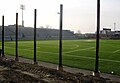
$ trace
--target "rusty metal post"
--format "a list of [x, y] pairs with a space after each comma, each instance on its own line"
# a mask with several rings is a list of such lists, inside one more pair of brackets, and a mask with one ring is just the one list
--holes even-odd
[[18, 13], [16, 13], [16, 55], [15, 60], [18, 61], [19, 61], [18, 56]]
[[37, 9], [35, 9], [34, 12], [34, 64], [37, 64], [36, 57], [36, 22], [37, 18], [36, 20], [37, 14]]
[[100, 25], [100, 0], [97, 0], [97, 28], [96, 41], [96, 55], [95, 68], [95, 76], [100, 76], [98, 69], [99, 71], [99, 39]]
[[63, 23], [62, 25], [63, 21], [62, 23], [63, 19], [63, 6], [64, 5], [60, 4], [60, 27], [59, 40], [59, 70], [63, 70], [62, 61], [62, 27]]
[[5, 57], [4, 52], [4, 16], [2, 16], [2, 57]]

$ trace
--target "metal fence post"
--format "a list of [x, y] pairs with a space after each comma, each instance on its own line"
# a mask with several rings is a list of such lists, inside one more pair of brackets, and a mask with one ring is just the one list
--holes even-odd
[[2, 57], [5, 57], [4, 52], [4, 16], [2, 16]]
[[59, 70], [63, 70], [62, 61], [62, 27], [63, 15], [63, 6], [64, 5], [60, 4], [60, 27], [59, 40]]
[[97, 0], [97, 28], [96, 41], [96, 56], [95, 69], [95, 76], [100, 76], [98, 69], [99, 71], [99, 38], [100, 24], [100, 0]]
[[36, 21], [37, 13], [37, 9], [35, 9], [34, 12], [34, 64], [37, 64], [36, 57]]
[[15, 60], [18, 61], [19, 61], [18, 56], [18, 13], [16, 13], [16, 55]]

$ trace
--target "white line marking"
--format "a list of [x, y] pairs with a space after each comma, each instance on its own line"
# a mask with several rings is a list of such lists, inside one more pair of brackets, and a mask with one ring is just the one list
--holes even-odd
[[67, 49], [75, 49], [79, 47], [80, 46], [76, 44], [75, 47], [71, 48], [64, 48]]
[[[36, 47], [38, 48], [45, 47], [50, 47], [55, 48], [59, 48], [59, 46], [57, 45], [52, 45], [48, 44], [50, 45], [41, 44], [40, 47]], [[65, 49], [76, 49], [80, 46], [76, 44], [71, 45], [74, 47], [70, 48], [66, 48], [65, 46], [72, 46], [70, 45], [66, 45], [62, 47]], [[24, 46], [27, 47], [31, 47], [29, 46]], [[19, 46], [23, 46], [25, 45], [21, 45]], [[43, 45], [44, 45], [44, 46], [43, 47]]]
[[[91, 57], [78, 56], [65, 54], [65, 56], [77, 57], [82, 58], [95, 60], [95, 58]], [[112, 62], [116, 62], [120, 63], [120, 61], [116, 60], [106, 59], [98, 59], [101, 61], [107, 61]]]
[[[73, 55], [68, 54], [70, 55], [66, 54], [62, 54], [65, 56], [77, 57], [82, 58], [94, 60], [96, 59], [92, 57], [79, 56]], [[113, 62], [120, 63], [120, 61], [116, 60], [106, 59], [99, 59], [100, 61], [104, 61]], [[48, 52], [38, 51], [36, 52], [40, 52], [50, 54], [54, 54], [58, 55], [58, 53]], [[23, 50], [32, 51], [30, 49], [20, 49]], [[15, 48], [9, 47], [10, 48], [14, 49]]]
[[[47, 44], [37, 43], [37, 45], [43, 45], [45, 46], [36, 47], [39, 48], [44, 47], [48, 47], [59, 48], [57, 43], [57, 45], [55, 44]], [[73, 47], [71, 48], [66, 48], [63, 46], [64, 49], [75, 49], [79, 47], [80, 46], [76, 44], [72, 44]], [[25, 44], [29, 44], [27, 45], [32, 44], [33, 46], [33, 42], [20, 42], [18, 43], [22, 45], [19, 46], [25, 46], [24, 43]], [[7, 44], [12, 43], [16, 43], [14, 42], [7, 42]], [[64, 45], [67, 46], [72, 46], [70, 45]], [[30, 46], [26, 46], [27, 47], [28, 47]]]
[[116, 53], [120, 51], [120, 50], [117, 50], [111, 53]]
[[86, 42], [92, 42], [96, 40], [94, 40], [80, 40]]
[[96, 47], [91, 47], [89, 48], [79, 49], [71, 51], [63, 52], [64, 53], [69, 53], [79, 51], [87, 50], [95, 48]]
[[[38, 51], [37, 49], [37, 52], [45, 53], [50, 54], [59, 54], [57, 53], [50, 52]], [[33, 49], [23, 49], [19, 48], [19, 50], [24, 50], [29, 51], [33, 51]], [[5, 47], [14, 49], [16, 48], [6, 46]]]

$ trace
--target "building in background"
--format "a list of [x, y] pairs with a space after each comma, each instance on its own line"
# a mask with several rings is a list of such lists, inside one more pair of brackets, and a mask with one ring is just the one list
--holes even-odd
[[[41, 27], [43, 28], [37, 28], [36, 35], [37, 40], [55, 40], [59, 39], [59, 29], [53, 29], [47, 28]], [[67, 30], [63, 30], [63, 39], [67, 39], [71, 40], [76, 39], [96, 39], [96, 32], [94, 33], [84, 33], [86, 34], [78, 33], [74, 33], [73, 31]], [[34, 38], [34, 28], [30, 27], [24, 27], [21, 25], [19, 25], [18, 32], [18, 39], [21, 40], [33, 40]], [[100, 38], [103, 39], [120, 39], [120, 31], [112, 31], [111, 29], [107, 28], [103, 28], [103, 30], [100, 30]], [[16, 26], [14, 25], [8, 25], [10, 26], [5, 26], [5, 38], [4, 36], [5, 40], [15, 40], [15, 34]], [[2, 28], [0, 25], [0, 41], [2, 38]]]
[[120, 39], [120, 31], [112, 31], [111, 29], [107, 28], [102, 28], [104, 29], [100, 31], [100, 38], [103, 39]]
[[[37, 28], [36, 32], [36, 36], [37, 40], [48, 40], [59, 39], [59, 29], [55, 29], [43, 28]], [[18, 39], [21, 40], [33, 40], [34, 38], [34, 28], [30, 27], [24, 27], [20, 25], [19, 24], [18, 33]], [[4, 31], [5, 29], [5, 40], [15, 40], [15, 32], [16, 28], [15, 25], [8, 25], [10, 26], [5, 26]], [[74, 32], [69, 30], [63, 30], [63, 39], [76, 39]], [[2, 33], [2, 28], [0, 25], [0, 41], [2, 38], [1, 39], [2, 36], [1, 31]]]

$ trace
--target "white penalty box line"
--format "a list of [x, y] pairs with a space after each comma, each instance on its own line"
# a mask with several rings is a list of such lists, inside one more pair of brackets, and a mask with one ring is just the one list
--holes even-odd
[[[87, 59], [95, 60], [95, 58], [91, 57], [79, 56], [67, 54], [64, 53], [63, 55], [66, 56], [77, 57]], [[106, 59], [99, 59], [100, 61], [104, 61], [113, 62], [120, 63], [120, 61], [116, 60]], [[59, 53], [48, 52], [38, 51], [36, 52], [38, 52], [50, 54], [53, 54], [58, 55]], [[31, 51], [33, 49], [20, 49], [23, 50]], [[7, 47], [13, 49], [15, 48], [12, 47]], [[89, 47], [89, 49], [90, 49], [90, 48]], [[92, 47], [92, 49], [93, 49], [93, 48]], [[79, 50], [80, 50], [80, 49], [79, 48]]]

